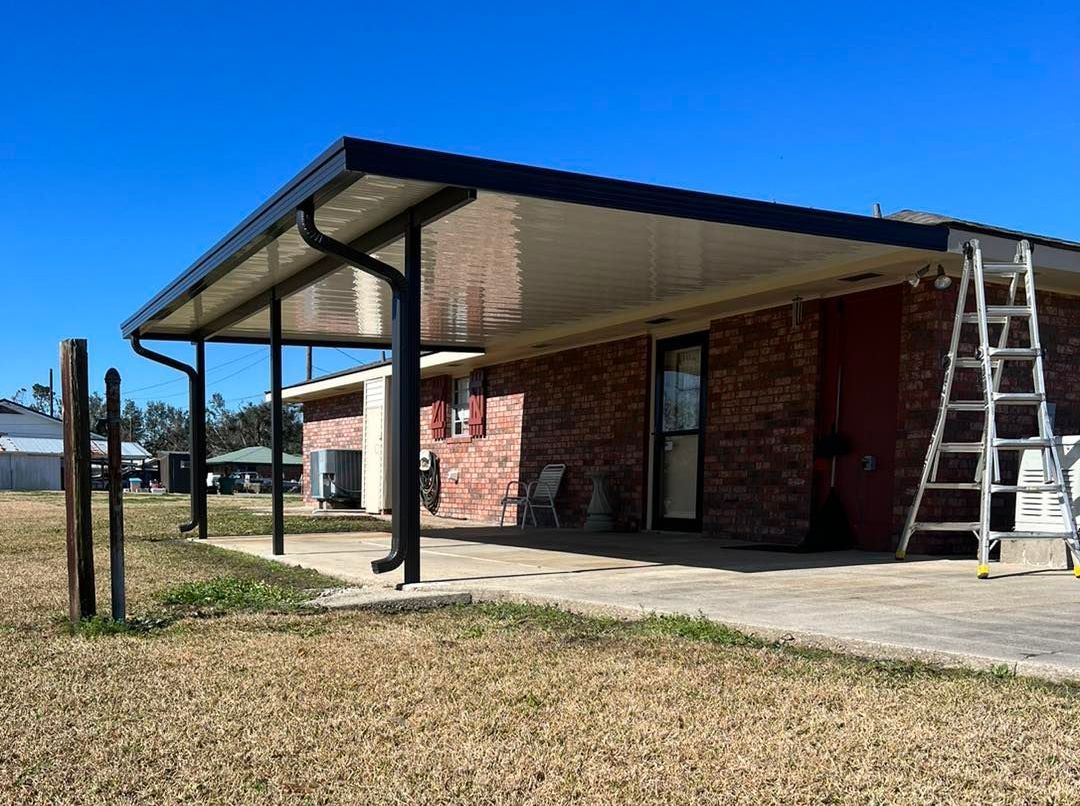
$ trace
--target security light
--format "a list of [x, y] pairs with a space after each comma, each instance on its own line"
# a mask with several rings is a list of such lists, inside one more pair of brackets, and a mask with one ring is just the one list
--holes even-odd
[[918, 286], [922, 278], [929, 272], [930, 264], [926, 264], [926, 265], [912, 273], [907, 279], [908, 283], [914, 288]]
[[945, 270], [941, 264], [938, 264], [937, 269], [937, 274], [934, 283], [935, 289], [942, 291], [946, 290], [952, 286], [952, 278], [945, 274]]

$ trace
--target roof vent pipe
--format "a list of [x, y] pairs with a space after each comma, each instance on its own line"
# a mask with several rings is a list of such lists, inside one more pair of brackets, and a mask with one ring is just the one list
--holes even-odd
[[881, 218], [883, 217], [880, 203], [875, 202], [873, 205], [873, 217], [877, 218]]

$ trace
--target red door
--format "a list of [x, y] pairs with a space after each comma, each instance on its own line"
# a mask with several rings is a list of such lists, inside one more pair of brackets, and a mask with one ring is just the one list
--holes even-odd
[[[842, 505], [856, 548], [878, 551], [892, 550], [894, 542], [892, 515], [899, 373], [901, 286], [895, 285], [824, 300], [822, 330], [823, 357], [816, 430], [821, 438], [836, 429], [839, 437], [831, 442], [835, 456], [835, 490]], [[815, 503], [819, 507], [827, 498], [833, 478], [831, 457], [815, 460]]]

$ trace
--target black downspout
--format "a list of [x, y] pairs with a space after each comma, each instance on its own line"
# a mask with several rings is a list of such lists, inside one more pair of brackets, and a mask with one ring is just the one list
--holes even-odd
[[283, 463], [282, 369], [281, 318], [281, 298], [275, 291], [270, 300], [270, 362], [271, 400], [272, 526], [272, 553], [276, 556], [284, 555]]
[[391, 462], [393, 467], [392, 512], [392, 537], [390, 553], [370, 563], [374, 573], [390, 572], [405, 563], [405, 584], [419, 582], [419, 477], [417, 467], [419, 447], [419, 313], [420, 301], [419, 240], [420, 227], [411, 214], [405, 238], [406, 252], [406, 273], [402, 274], [393, 267], [331, 238], [318, 230], [314, 218], [314, 203], [311, 198], [297, 208], [296, 217], [298, 231], [309, 246], [320, 252], [341, 258], [343, 262], [387, 282], [392, 291], [392, 419]]
[[[138, 355], [184, 373], [188, 376], [189, 386], [190, 411], [193, 415], [197, 405], [199, 389], [203, 386], [199, 372], [194, 368], [176, 359], [149, 349], [142, 345], [138, 335], [133, 335], [131, 339], [132, 348]], [[200, 536], [205, 538], [205, 506], [200, 513], [196, 479], [191, 478], [191, 521], [179, 525], [180, 532], [189, 532], [200, 527]], [[190, 466], [194, 475], [194, 458], [200, 443], [196, 416], [190, 416], [189, 421], [189, 446], [193, 460]], [[205, 478], [201, 482], [205, 488]]]

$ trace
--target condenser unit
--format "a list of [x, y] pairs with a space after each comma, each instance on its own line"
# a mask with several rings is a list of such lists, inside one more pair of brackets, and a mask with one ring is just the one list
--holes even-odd
[[309, 462], [309, 476], [313, 498], [321, 504], [326, 503], [359, 506], [362, 494], [362, 451], [345, 449], [322, 449], [311, 451]]
[[[1016, 494], [1015, 531], [1055, 532], [1061, 530], [1062, 524], [1059, 501], [1053, 492], [1020, 492]], [[1076, 498], [1080, 490], [1080, 435], [1060, 437], [1065, 479], [1074, 514], [1080, 515], [1080, 499]], [[1022, 451], [1019, 473], [1019, 484], [1040, 484], [1045, 480], [1042, 464], [1043, 451], [1035, 449]]]

